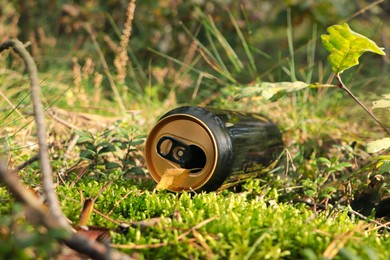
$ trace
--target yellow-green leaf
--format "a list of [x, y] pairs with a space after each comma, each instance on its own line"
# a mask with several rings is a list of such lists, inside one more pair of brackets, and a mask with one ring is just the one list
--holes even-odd
[[304, 89], [309, 87], [311, 85], [301, 81], [296, 81], [294, 82], [277, 82], [273, 83], [269, 82], [264, 82], [258, 83], [254, 85], [242, 88], [241, 90], [240, 97], [248, 97], [261, 95], [264, 99], [270, 99], [280, 92], [292, 92]]
[[382, 48], [378, 47], [375, 42], [362, 35], [355, 32], [351, 30], [347, 23], [340, 25], [335, 25], [328, 27], [327, 32], [328, 30], [329, 35], [325, 34], [320, 37], [324, 46], [330, 53], [328, 59], [332, 67], [332, 69], [335, 73], [340, 74], [347, 69], [356, 65], [359, 64], [359, 59], [362, 54], [367, 51], [379, 54], [380, 55], [386, 55]]
[[177, 168], [173, 168], [171, 169], [167, 169], [163, 174], [159, 182], [155, 188], [155, 190], [162, 190], [169, 189], [175, 187], [175, 179], [180, 177], [181, 176], [190, 172], [191, 171], [187, 169]]
[[390, 138], [385, 138], [377, 140], [368, 143], [367, 146], [367, 152], [370, 153], [375, 153], [388, 148], [390, 147]]

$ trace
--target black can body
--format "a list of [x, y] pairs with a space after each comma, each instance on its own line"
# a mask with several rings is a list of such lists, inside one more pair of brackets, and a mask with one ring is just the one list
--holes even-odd
[[184, 106], [172, 110], [161, 117], [148, 136], [145, 149], [146, 161], [152, 178], [158, 182], [167, 168], [184, 168], [190, 170], [187, 176], [181, 177], [173, 187], [173, 191], [191, 190], [204, 191], [215, 191], [225, 182], [238, 178], [246, 173], [255, 171], [268, 166], [278, 158], [284, 149], [281, 133], [276, 125], [269, 119], [259, 114], [228, 110], [205, 108], [189, 106]]

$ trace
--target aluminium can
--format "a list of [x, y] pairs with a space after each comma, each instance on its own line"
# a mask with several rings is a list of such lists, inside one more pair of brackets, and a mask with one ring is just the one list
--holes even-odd
[[265, 167], [276, 161], [283, 151], [284, 147], [281, 133], [277, 126], [269, 119], [260, 114], [228, 110], [205, 108], [190, 106], [183, 106], [170, 111], [161, 117], [149, 133], [145, 145], [145, 155], [146, 163], [152, 178], [158, 183], [167, 169], [177, 168], [188, 169], [188, 173], [175, 179], [173, 184], [169, 189], [174, 192], [183, 191], [215, 191], [224, 184]]

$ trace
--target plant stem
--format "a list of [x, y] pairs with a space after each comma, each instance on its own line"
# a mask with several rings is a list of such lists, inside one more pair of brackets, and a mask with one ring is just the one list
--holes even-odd
[[377, 124], [383, 128], [388, 135], [390, 135], [390, 130], [378, 120], [378, 119], [363, 103], [359, 100], [357, 98], [345, 85], [342, 80], [339, 73], [338, 75], [337, 73], [336, 77], [339, 82], [339, 87], [348, 93], [356, 103], [357, 103], [372, 117]]

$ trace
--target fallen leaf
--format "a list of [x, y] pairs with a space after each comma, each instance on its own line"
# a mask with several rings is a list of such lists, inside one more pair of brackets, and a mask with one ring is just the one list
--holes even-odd
[[187, 174], [191, 171], [187, 169], [177, 168], [170, 168], [172, 169], [167, 169], [163, 174], [159, 182], [155, 188], [155, 190], [162, 190], [169, 189], [175, 186], [175, 179], [176, 179], [180, 176]]
[[84, 205], [80, 215], [79, 225], [83, 226], [86, 225], [87, 225], [88, 222], [91, 214], [93, 210], [94, 204], [94, 200], [90, 199], [86, 199], [84, 203]]

